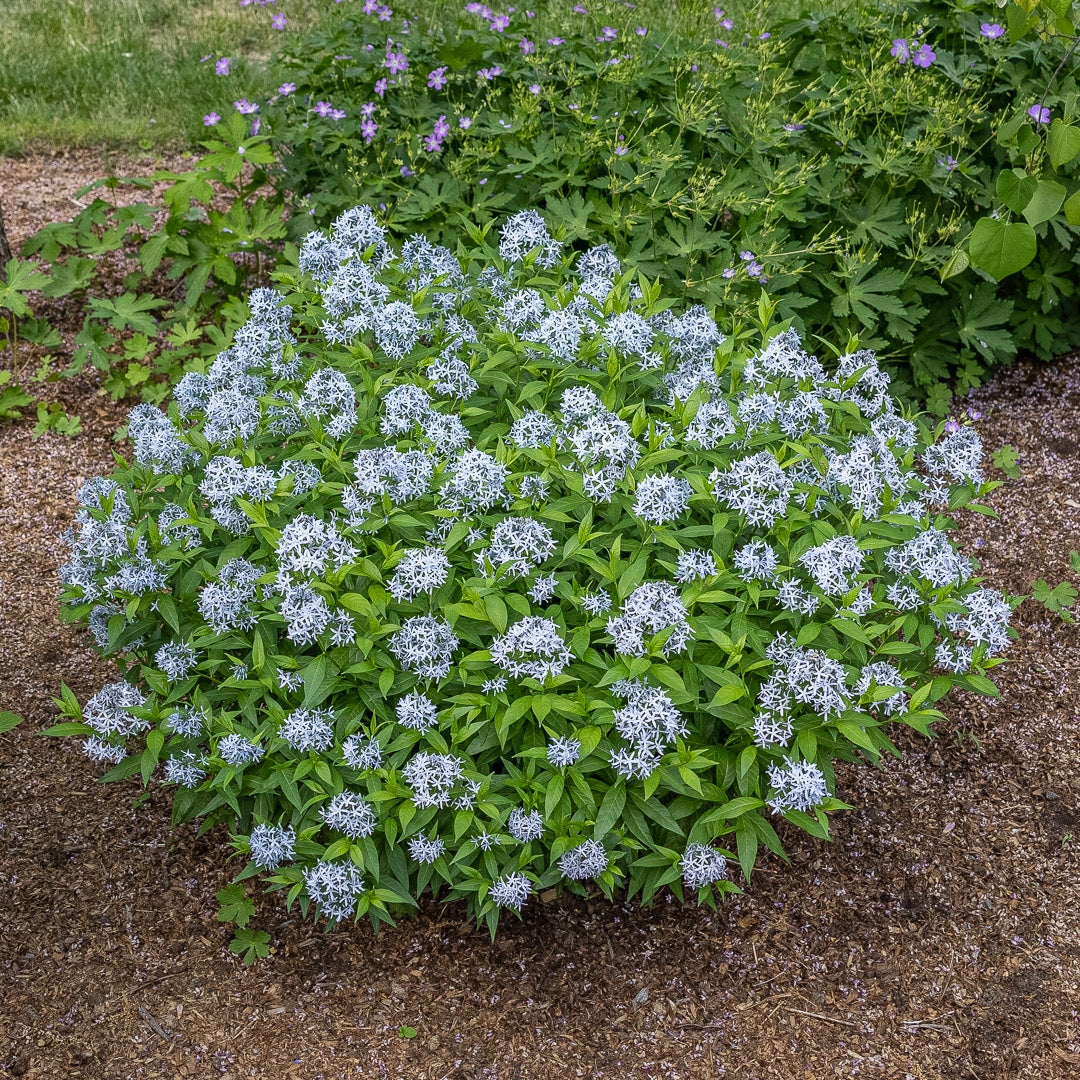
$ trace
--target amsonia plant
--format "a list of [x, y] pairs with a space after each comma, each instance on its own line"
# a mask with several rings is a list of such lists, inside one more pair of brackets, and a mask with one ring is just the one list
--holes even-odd
[[1007, 643], [1010, 600], [978, 584], [973, 563], [949, 541], [945, 513], [986, 494], [978, 435], [967, 425], [941, 438], [898, 410], [872, 354], [861, 350], [824, 365], [782, 328], [751, 349], [744, 331], [725, 337], [702, 306], [678, 310], [601, 246], [567, 256], [534, 210], [506, 219], [495, 243], [475, 228], [457, 256], [416, 236], [395, 252], [371, 210], [360, 206], [304, 240], [296, 267], [250, 295], [250, 317], [205, 372], [187, 372], [166, 412], [144, 403], [130, 414], [133, 460], [83, 486], [62, 597], [70, 618], [85, 620], [104, 654], [116, 655], [122, 676], [82, 706], [66, 691], [58, 733], [78, 734], [113, 779], [138, 773], [175, 785], [175, 819], [228, 823], [245, 869], [333, 921], [368, 914], [378, 926], [430, 893], [462, 900], [494, 933], [501, 910], [519, 911], [539, 888], [622, 890], [647, 902], [664, 886], [709, 902], [731, 889], [729, 858], [749, 876], [761, 844], [783, 853], [772, 822], [780, 818], [825, 837], [836, 760], [892, 753], [890, 722], [928, 731], [950, 686], [993, 694], [986, 672]]

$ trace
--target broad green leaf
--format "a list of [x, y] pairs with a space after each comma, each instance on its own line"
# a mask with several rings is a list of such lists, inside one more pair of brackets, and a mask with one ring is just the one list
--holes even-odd
[[1037, 190], [1038, 181], [1021, 170], [1006, 170], [999, 174], [996, 183], [996, 190], [998, 196], [1006, 207], [1015, 213], [1022, 213]]
[[8, 711], [0, 711], [0, 735], [10, 731], [23, 722], [23, 718], [12, 712]]
[[973, 265], [983, 270], [998, 281], [1022, 269], [1034, 259], [1038, 247], [1034, 231], [1029, 224], [1020, 222], [1008, 223], [992, 218], [982, 218], [976, 223], [969, 240], [969, 252]]
[[1080, 189], [1067, 198], [1064, 204], [1064, 210], [1068, 223], [1073, 226], [1080, 225]]
[[1057, 169], [1071, 161], [1080, 151], [1080, 129], [1059, 119], [1054, 119], [1047, 135], [1047, 147], [1052, 166]]
[[1052, 180], [1040, 180], [1034, 194], [1023, 211], [1023, 215], [1029, 225], [1034, 226], [1050, 219], [1060, 210], [1066, 195], [1066, 190], [1064, 186]]

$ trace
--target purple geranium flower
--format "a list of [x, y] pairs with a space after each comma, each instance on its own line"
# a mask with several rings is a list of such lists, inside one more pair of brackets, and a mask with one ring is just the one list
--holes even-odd
[[387, 78], [381, 78], [374, 83], [374, 92], [380, 97], [384, 96], [388, 86]]
[[429, 73], [427, 84], [428, 88], [440, 90], [448, 84], [445, 75], [448, 66], [440, 66]]
[[1050, 109], [1047, 107], [1038, 103], [1033, 105], [1028, 109], [1027, 114], [1033, 118], [1038, 124], [1045, 124], [1049, 122], [1050, 118]]
[[597, 38], [597, 42], [609, 42], [615, 40], [617, 37], [617, 32], [615, 28], [611, 27], [603, 27], [601, 33]]
[[981, 23], [980, 30], [981, 35], [989, 39], [995, 39], [999, 38], [1005, 34], [1005, 29], [1002, 25], [995, 23]]
[[215, 112], [212, 111], [205, 115], [203, 121], [205, 127], [213, 126], [220, 122], [221, 116]]
[[296, 91], [296, 84], [293, 82], [286, 82], [279, 87], [277, 92], [281, 95], [287, 96]]
[[489, 26], [489, 29], [500, 34], [510, 26], [510, 19], [508, 15], [495, 15]]
[[564, 43], [565, 39], [558, 37], [552, 37], [547, 39], [547, 43], [552, 46], [558, 46]]
[[890, 54], [897, 59], [900, 64], [906, 63], [910, 58], [910, 51], [906, 39], [894, 39], [890, 50]]
[[229, 57], [223, 57], [215, 62], [215, 71], [217, 75], [224, 76], [229, 74], [231, 61]]
[[923, 44], [918, 46], [912, 58], [913, 65], [926, 69], [933, 63], [936, 58], [936, 54], [929, 45]]
[[388, 50], [385, 57], [384, 65], [392, 75], [398, 74], [403, 72], [410, 66], [404, 52], [399, 53], [395, 53]]
[[535, 44], [527, 38], [523, 37], [520, 43], [520, 47], [523, 55], [530, 55], [536, 53]]
[[287, 24], [287, 19], [285, 13], [278, 12], [273, 15], [271, 21], [272, 28], [278, 30], [284, 30]]
[[459, 129], [466, 130], [471, 127], [472, 123], [472, 118], [468, 117], [461, 117], [458, 122], [459, 124]]
[[234, 107], [236, 111], [242, 114], [251, 114], [257, 112], [259, 108], [257, 104], [247, 101], [247, 99], [241, 99], [234, 102]]

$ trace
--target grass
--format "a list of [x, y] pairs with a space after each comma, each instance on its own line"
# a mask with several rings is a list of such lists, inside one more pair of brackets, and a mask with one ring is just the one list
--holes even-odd
[[[254, 96], [272, 88], [274, 73], [264, 62], [286, 40], [317, 25], [335, 7], [326, 0], [291, 0], [286, 7], [288, 26], [282, 31], [272, 29], [270, 19], [277, 7], [240, 6], [237, 0], [5, 0], [0, 28], [0, 154], [15, 154], [34, 149], [88, 146], [146, 150], [195, 145], [203, 132], [202, 117], [214, 108], [223, 113], [237, 97]], [[222, 55], [234, 58], [230, 76], [216, 76], [213, 61]]]

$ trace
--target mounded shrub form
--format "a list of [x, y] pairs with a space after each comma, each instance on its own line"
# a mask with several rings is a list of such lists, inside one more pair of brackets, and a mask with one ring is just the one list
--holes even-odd
[[566, 255], [533, 210], [513, 215], [495, 238], [475, 229], [456, 255], [415, 236], [395, 252], [371, 210], [360, 206], [304, 241], [296, 268], [250, 296], [250, 317], [206, 371], [185, 373], [166, 412], [141, 404], [130, 415], [133, 460], [82, 486], [62, 599], [123, 676], [80, 706], [65, 689], [62, 726], [117, 778], [140, 773], [174, 786], [174, 819], [228, 824], [243, 869], [332, 921], [367, 914], [379, 925], [431, 894], [460, 899], [489, 927], [548, 887], [652, 898], [663, 886], [709, 903], [735, 886], [730, 859], [749, 876], [761, 843], [782, 855], [777, 818], [826, 837], [828, 811], [847, 806], [834, 797], [834, 760], [879, 759], [893, 722], [927, 733], [950, 686], [993, 694], [986, 672], [1007, 643], [1011, 600], [978, 584], [975, 565], [950, 542], [945, 511], [973, 503], [993, 487], [980, 473], [981, 444], [972, 426], [936, 434], [898, 409], [873, 355], [862, 350], [823, 364], [787, 329], [724, 336], [703, 307], [675, 308], [602, 246]]

